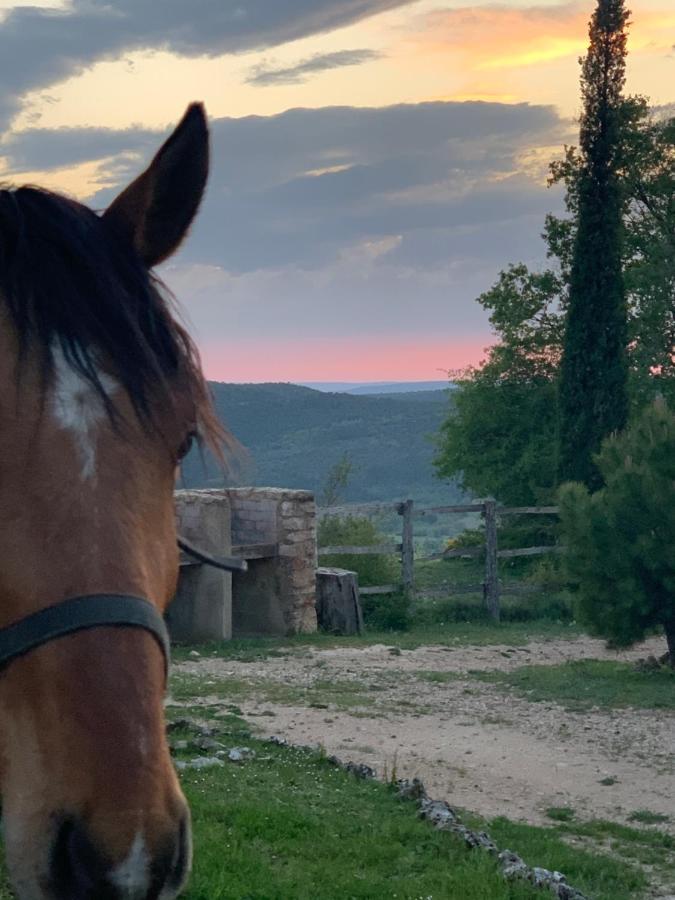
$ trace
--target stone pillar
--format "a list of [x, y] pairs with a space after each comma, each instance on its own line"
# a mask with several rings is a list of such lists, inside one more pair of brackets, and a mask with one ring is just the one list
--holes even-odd
[[[167, 612], [167, 623], [173, 641], [194, 642], [231, 639], [232, 635], [232, 575], [209, 566], [199, 564], [182, 566], [176, 595]], [[189, 541], [208, 552], [223, 555], [231, 555], [231, 520], [229, 499], [225, 490], [179, 490], [175, 494], [178, 531]]]
[[313, 495], [306, 491], [288, 491], [279, 504], [277, 522], [280, 564], [280, 598], [291, 633], [310, 633], [317, 631], [316, 596], [317, 543], [316, 522], [316, 507]]
[[249, 558], [249, 572], [235, 573], [233, 583], [233, 632], [236, 637], [260, 634], [285, 635], [317, 631], [316, 609], [316, 510], [313, 496], [310, 492], [272, 488], [238, 488], [227, 490], [232, 512], [232, 543], [235, 549], [242, 545], [273, 545], [272, 555]]

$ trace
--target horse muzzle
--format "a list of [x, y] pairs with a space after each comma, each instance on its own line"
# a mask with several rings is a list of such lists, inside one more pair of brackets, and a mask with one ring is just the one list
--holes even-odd
[[156, 827], [149, 835], [140, 827], [125, 844], [122, 853], [114, 854], [109, 851], [106, 840], [97, 835], [88, 824], [74, 816], [60, 816], [51, 830], [41, 838], [27, 833], [17, 835], [9, 822], [4, 822], [6, 852], [11, 884], [17, 900], [174, 900], [185, 886], [189, 875], [192, 858], [191, 830], [189, 813], [186, 809], [175, 826], [166, 826], [158, 836]]
[[186, 879], [189, 870], [191, 854], [189, 818], [185, 814], [174, 833], [155, 843], [154, 851], [150, 851], [146, 837], [141, 831], [136, 834], [126, 857], [120, 861], [112, 861], [90, 833], [85, 824], [75, 818], [64, 818], [57, 827], [50, 855], [48, 881], [46, 896], [54, 900], [168, 900], [177, 896]]

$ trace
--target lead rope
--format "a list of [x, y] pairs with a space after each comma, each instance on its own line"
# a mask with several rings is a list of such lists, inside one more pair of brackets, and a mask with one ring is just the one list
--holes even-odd
[[225, 571], [234, 572], [245, 572], [249, 569], [246, 560], [240, 557], [223, 557], [210, 554], [201, 549], [196, 547], [179, 535], [177, 538], [177, 543], [179, 548], [188, 555], [202, 563]]

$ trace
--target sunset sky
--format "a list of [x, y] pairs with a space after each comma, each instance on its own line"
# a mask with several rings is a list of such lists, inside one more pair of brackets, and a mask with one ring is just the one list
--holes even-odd
[[[39, 183], [101, 208], [143, 167], [191, 100], [204, 100], [212, 122], [213, 169], [203, 210], [183, 250], [160, 272], [179, 298], [211, 378], [224, 381], [354, 381], [433, 380], [479, 359], [492, 338], [486, 316], [475, 300], [509, 261], [543, 262], [542, 226], [545, 212], [561, 210], [561, 192], [546, 188], [546, 163], [566, 143], [576, 143], [579, 65], [595, 0], [463, 4], [438, 0], [78, 0], [65, 3], [33, 0], [31, 7], [0, 0], [0, 181]], [[647, 95], [656, 107], [675, 103], [675, 0], [632, 0], [627, 91]]]

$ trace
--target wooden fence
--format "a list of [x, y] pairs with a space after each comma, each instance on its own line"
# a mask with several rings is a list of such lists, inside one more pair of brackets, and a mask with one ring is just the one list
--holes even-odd
[[[461, 585], [445, 584], [443, 593], [469, 593], [482, 592], [488, 613], [494, 620], [500, 621], [500, 595], [532, 592], [533, 588], [525, 585], [502, 586], [498, 577], [498, 559], [540, 555], [559, 551], [559, 546], [544, 546], [499, 550], [497, 525], [498, 517], [518, 515], [558, 515], [558, 507], [499, 507], [495, 500], [489, 499], [483, 502], [463, 505], [428, 507], [415, 507], [413, 500], [389, 503], [368, 503], [319, 508], [319, 519], [328, 517], [369, 516], [395, 511], [402, 519], [401, 542], [366, 546], [328, 546], [318, 548], [319, 556], [344, 554], [355, 555], [378, 555], [401, 554], [401, 579], [400, 583], [360, 588], [360, 594], [387, 594], [402, 589], [414, 596], [415, 591], [414, 576], [415, 551], [414, 544], [414, 521], [416, 517], [477, 512], [481, 514], [485, 523], [485, 543], [482, 547], [451, 548], [436, 554], [418, 557], [419, 561], [457, 557], [466, 558], [485, 556], [484, 582], [474, 585]], [[433, 596], [434, 592], [425, 592], [425, 596]]]

